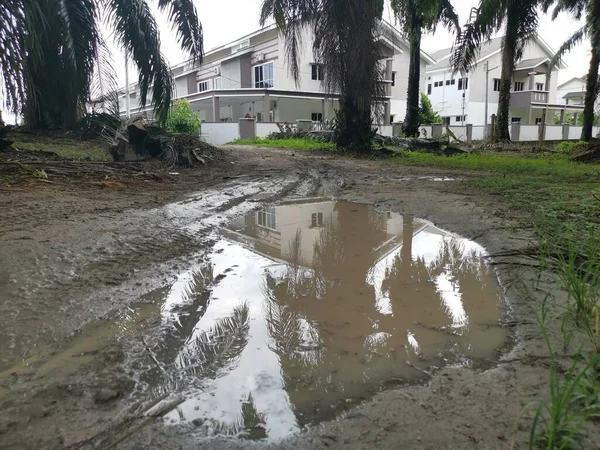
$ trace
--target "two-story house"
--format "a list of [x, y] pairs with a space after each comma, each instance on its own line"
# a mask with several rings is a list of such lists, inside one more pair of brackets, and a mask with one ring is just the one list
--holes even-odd
[[[303, 46], [300, 57], [300, 83], [295, 83], [288, 70], [285, 51], [285, 37], [272, 25], [207, 52], [201, 66], [187, 62], [172, 67], [175, 84], [174, 98], [187, 98], [202, 120], [206, 122], [236, 121], [247, 116], [256, 117], [258, 122], [293, 122], [299, 119], [318, 121], [333, 119], [340, 95], [326, 93], [322, 86], [323, 74], [321, 66], [315, 62], [312, 52], [312, 32], [307, 28], [302, 40]], [[386, 95], [380, 100], [384, 106], [385, 124], [403, 120], [406, 112], [406, 95], [408, 80], [409, 46], [398, 30], [386, 22], [381, 22], [378, 40], [382, 57], [380, 63], [385, 75], [384, 79]], [[151, 107], [139, 108], [137, 88], [134, 84], [130, 89], [131, 114], [146, 113], [151, 115]], [[423, 51], [421, 57], [423, 84], [426, 65], [436, 62]], [[125, 115], [125, 89], [121, 89], [119, 98], [121, 114]]]
[[[499, 98], [502, 57], [502, 37], [497, 37], [482, 45], [481, 52], [474, 68], [467, 74], [453, 74], [450, 61], [452, 52], [451, 47], [431, 53], [437, 63], [427, 67], [424, 89], [430, 97], [433, 107], [444, 119], [447, 125], [473, 124], [477, 127], [485, 124], [486, 87], [486, 66], [489, 72], [487, 76], [488, 102], [488, 124], [492, 114], [496, 114]], [[550, 70], [549, 64], [555, 52], [537, 35], [525, 47], [522, 58], [516, 63], [512, 83], [510, 113], [512, 123], [519, 123], [530, 125], [542, 123], [543, 114], [546, 113], [546, 123], [553, 123], [555, 114], [559, 114], [564, 118], [566, 113], [577, 113], [583, 109], [577, 105], [568, 105], [557, 100], [557, 89], [558, 71], [567, 67], [562, 62]]]

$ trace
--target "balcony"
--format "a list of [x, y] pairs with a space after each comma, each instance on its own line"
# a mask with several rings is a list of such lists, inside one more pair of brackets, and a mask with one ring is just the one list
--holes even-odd
[[547, 104], [549, 97], [549, 92], [547, 91], [528, 90], [526, 91], [511, 92], [511, 107], [521, 108], [527, 108], [533, 103], [538, 103]]

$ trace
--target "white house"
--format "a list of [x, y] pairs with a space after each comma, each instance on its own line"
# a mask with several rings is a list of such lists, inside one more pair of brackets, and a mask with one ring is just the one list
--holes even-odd
[[587, 76], [585, 75], [581, 77], [575, 77], [561, 84], [557, 88], [557, 102], [562, 104], [579, 105], [583, 105], [586, 91], [586, 82]]
[[[498, 37], [483, 45], [475, 67], [469, 73], [453, 75], [450, 65], [451, 48], [433, 52], [432, 56], [438, 62], [426, 68], [426, 81], [424, 89], [430, 97], [433, 107], [444, 119], [446, 124], [453, 125], [468, 123], [478, 126], [485, 124], [486, 63], [489, 70], [488, 87], [488, 123], [491, 123], [491, 115], [497, 112], [501, 72], [501, 56], [502, 38]], [[556, 67], [549, 71], [549, 63], [555, 52], [538, 35], [525, 46], [522, 58], [516, 65], [513, 76], [510, 113], [512, 123], [520, 123], [526, 125], [541, 124], [544, 111], [546, 112], [546, 123], [553, 124], [555, 115], [560, 114], [564, 118], [566, 113], [577, 113], [583, 110], [582, 106], [567, 104], [557, 99], [557, 88], [558, 70], [567, 68], [562, 62]]]
[[[312, 53], [312, 34], [308, 28], [302, 40], [303, 46], [299, 62], [301, 75], [297, 86], [289, 73], [285, 53], [285, 37], [272, 25], [207, 52], [201, 66], [187, 62], [172, 67], [175, 83], [175, 99], [187, 98], [204, 122], [234, 122], [248, 115], [255, 116], [258, 122], [291, 122], [301, 119], [316, 121], [328, 120], [334, 118], [338, 95], [328, 95], [323, 88], [321, 67], [315, 63]], [[409, 61], [409, 46], [398, 30], [388, 23], [382, 21], [378, 40], [382, 57], [380, 62], [385, 73], [386, 96], [382, 99], [385, 109], [385, 124], [405, 119], [406, 105], [407, 78]], [[150, 106], [139, 108], [137, 86], [130, 87], [131, 114], [144, 113], [151, 114]], [[423, 51], [421, 57], [423, 84], [426, 65], [436, 62]], [[119, 99], [121, 114], [125, 114], [125, 91], [121, 88]]]

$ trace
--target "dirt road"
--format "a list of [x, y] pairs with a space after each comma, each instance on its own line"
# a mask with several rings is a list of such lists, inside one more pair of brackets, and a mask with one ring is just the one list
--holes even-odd
[[158, 321], [154, 303], [144, 303], [144, 296], [168, 287], [191, 262], [201, 260], [216, 239], [215, 230], [239, 215], [291, 198], [330, 197], [369, 204], [382, 211], [392, 211], [421, 218], [482, 244], [491, 254], [526, 247], [532, 238], [530, 231], [514, 229], [515, 216], [497, 196], [475, 192], [465, 182], [469, 174], [287, 151], [228, 147], [223, 162], [204, 171], [183, 170], [159, 182], [126, 180], [117, 184], [39, 183], [0, 189], [0, 244], [0, 448], [249, 448], [328, 448], [493, 449], [522, 448], [528, 437], [532, 400], [544, 395], [548, 371], [545, 348], [534, 320], [546, 291], [554, 291], [557, 301], [563, 300], [552, 277], [525, 265], [505, 264], [516, 259], [493, 259], [507, 298], [503, 322], [511, 337], [498, 354], [501, 363], [480, 367], [447, 366], [423, 375], [417, 384], [391, 380], [386, 389], [358, 401], [350, 398], [335, 421], [327, 421], [282, 441], [241, 440], [223, 437], [215, 430], [189, 423], [169, 427], [161, 417], [179, 401], [170, 394], [178, 390], [178, 379], [156, 391], [155, 378], [164, 370], [145, 334]]

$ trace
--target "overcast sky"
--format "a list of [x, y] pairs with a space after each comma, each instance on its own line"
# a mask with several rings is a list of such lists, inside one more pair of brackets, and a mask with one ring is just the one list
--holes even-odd
[[[203, 26], [206, 51], [218, 46], [223, 45], [259, 29], [258, 19], [261, 0], [220, 0], [216, 2], [210, 2], [206, 0], [194, 0]], [[549, 16], [541, 16], [539, 31], [542, 38], [555, 50], [576, 30], [583, 25], [565, 14], [553, 22]], [[587, 71], [589, 60], [589, 46], [585, 42], [572, 51], [565, 59], [568, 69], [560, 71], [559, 82], [563, 82], [575, 76], [584, 75]], [[187, 58], [178, 47], [174, 34], [170, 29], [163, 14], [156, 13], [156, 17], [160, 27], [163, 52], [171, 65], [181, 62]], [[445, 29], [439, 29], [435, 35], [429, 35], [424, 39], [423, 46], [424, 51], [433, 51], [451, 46], [454, 39]], [[468, 19], [471, 8], [477, 6], [479, 0], [452, 0], [460, 17], [461, 23], [465, 23]], [[119, 75], [120, 86], [124, 84], [124, 61], [122, 55], [115, 51], [115, 67]], [[393, 17], [386, 11], [386, 19], [393, 23]]]

